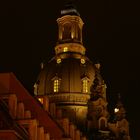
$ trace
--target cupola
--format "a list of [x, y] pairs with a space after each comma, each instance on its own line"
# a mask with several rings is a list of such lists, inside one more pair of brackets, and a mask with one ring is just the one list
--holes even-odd
[[67, 4], [63, 10], [61, 10], [61, 17], [57, 19], [58, 27], [58, 39], [57, 44], [55, 48], [56, 55], [57, 54], [65, 52], [73, 52], [83, 54], [85, 54], [85, 48], [82, 44], [82, 32], [83, 24], [84, 24], [81, 18], [79, 13], [73, 4], [69, 4], [68, 5]]

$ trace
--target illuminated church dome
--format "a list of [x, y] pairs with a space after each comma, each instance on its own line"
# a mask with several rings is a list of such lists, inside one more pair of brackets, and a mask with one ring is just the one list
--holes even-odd
[[[55, 47], [55, 55], [47, 64], [43, 64], [42, 69], [35, 84], [35, 89], [34, 93], [38, 96], [42, 96], [46, 95], [51, 103], [56, 103], [57, 108], [61, 108], [61, 109], [65, 110], [63, 114], [68, 115], [66, 116], [71, 116], [70, 119], [74, 121], [82, 121], [86, 119], [87, 111], [87, 103], [90, 98], [90, 89], [93, 84], [94, 79], [96, 74], [99, 70], [99, 68], [95, 65], [85, 56], [85, 52], [86, 50], [82, 42], [82, 32], [83, 22], [79, 15], [79, 14], [76, 9], [72, 6], [68, 6], [63, 10], [61, 12], [61, 17], [57, 19], [58, 27], [58, 40]], [[82, 112], [84, 113], [81, 117], [80, 113]]]
[[[95, 64], [85, 55], [86, 49], [83, 44], [82, 39], [82, 34], [83, 22], [80, 15], [76, 9], [73, 5], [67, 5], [61, 12], [61, 17], [57, 19], [58, 27], [58, 39], [55, 48], [55, 56], [47, 63], [41, 64], [41, 71], [34, 86], [34, 93], [38, 99], [42, 104], [49, 111], [50, 115], [60, 123], [64, 121], [64, 127], [67, 138], [70, 132], [73, 138], [72, 140], [75, 139], [73, 133], [74, 129], [78, 129], [87, 136], [88, 140], [93, 139], [110, 139], [111, 130], [117, 137], [119, 133], [121, 133], [116, 124], [108, 123], [109, 113], [107, 107], [108, 103], [106, 97], [106, 85], [100, 73], [100, 64]], [[72, 124], [71, 133], [69, 130], [68, 121]], [[124, 134], [128, 135], [127, 130]], [[78, 130], [79, 137], [81, 133]], [[124, 128], [128, 128], [128, 126], [124, 126]], [[122, 121], [118, 123], [123, 123]], [[124, 140], [129, 140], [128, 138]], [[80, 139], [81, 138], [75, 138]]]
[[[90, 88], [92, 84], [95, 77], [95, 73], [96, 69], [92, 62], [85, 56], [80, 56], [82, 55], [66, 52], [68, 53], [61, 54], [57, 56], [56, 56], [50, 61], [46, 64], [44, 64], [44, 68], [42, 69], [40, 73], [37, 81], [38, 87], [38, 95], [45, 95], [65, 93], [79, 93], [83, 92], [83, 93], [90, 94]], [[84, 91], [82, 82], [84, 81], [84, 80], [88, 82], [87, 89]], [[58, 80], [58, 89], [55, 89], [55, 84], [54, 86], [56, 80]]]

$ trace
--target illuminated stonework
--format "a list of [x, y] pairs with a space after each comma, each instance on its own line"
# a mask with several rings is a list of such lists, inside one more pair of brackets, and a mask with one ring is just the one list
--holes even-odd
[[70, 41], [71, 40], [72, 42], [72, 39], [76, 39], [74, 40], [80, 43], [82, 43], [82, 31], [83, 23], [82, 19], [78, 16], [72, 15], [64, 15], [66, 16], [62, 16], [62, 17], [57, 19], [57, 21], [59, 29], [58, 41], [59, 43], [64, 42]]
[[69, 52], [78, 53], [84, 55], [85, 55], [85, 51], [86, 51], [85, 47], [83, 45], [76, 43], [72, 42], [70, 43], [58, 44], [55, 48], [55, 53], [58, 54], [69, 51]]
[[67, 52], [68, 50], [68, 48], [66, 47], [64, 47], [63, 52]]
[[[75, 138], [75, 134], [73, 134], [72, 140], [84, 140], [79, 138], [82, 131], [89, 137], [85, 140], [95, 139], [101, 138], [99, 140], [106, 138], [109, 140], [113, 131], [113, 136], [118, 136], [121, 134], [120, 129], [116, 124], [124, 122], [116, 122], [111, 123], [108, 121], [109, 117], [109, 113], [107, 107], [108, 104], [106, 96], [106, 85], [100, 73], [100, 64], [91, 62], [89, 58], [85, 55], [86, 49], [83, 44], [82, 39], [82, 34], [83, 22], [76, 9], [70, 8], [63, 10], [61, 17], [57, 19], [58, 27], [58, 39], [55, 48], [55, 55], [48, 63], [44, 65], [38, 77], [37, 81], [39, 81], [38, 85], [36, 85], [35, 89], [37, 97], [47, 97], [49, 101], [49, 108], [48, 106], [50, 114], [53, 118], [58, 120], [59, 123], [64, 121], [64, 126], [62, 126], [65, 132], [65, 136], [69, 138], [70, 137], [69, 132], [74, 132], [74, 129], [80, 129], [77, 134], [79, 135]], [[117, 115], [113, 122], [117, 117], [118, 121], [123, 118], [125, 113], [122, 108], [120, 110], [116, 107], [114, 114]], [[129, 139], [128, 127], [125, 127], [125, 135]], [[72, 127], [72, 130], [68, 130], [71, 128], [68, 123], [76, 125]], [[117, 113], [121, 111], [121, 114]], [[96, 134], [98, 130], [99, 134]], [[124, 127], [120, 125], [119, 127]]]
[[55, 49], [55, 56], [47, 63], [41, 65], [41, 71], [34, 86], [34, 92], [35, 96], [32, 97], [30, 93], [22, 86], [12, 73], [0, 74], [0, 140], [71, 140], [130, 140], [129, 131], [129, 123], [125, 117], [126, 113], [125, 109], [120, 99], [120, 96], [113, 113], [109, 113], [108, 108], [108, 102], [106, 96], [106, 85], [100, 73], [100, 64], [91, 62], [85, 54], [85, 48], [82, 42], [82, 29], [83, 23], [77, 10], [71, 5], [60, 12], [63, 15], [57, 20], [59, 29], [59, 34]]
[[83, 87], [83, 93], [88, 93], [88, 83], [87, 79], [85, 79], [82, 81]]

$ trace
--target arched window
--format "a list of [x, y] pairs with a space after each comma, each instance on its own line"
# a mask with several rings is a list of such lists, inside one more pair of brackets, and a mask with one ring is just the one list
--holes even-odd
[[104, 130], [107, 126], [107, 119], [105, 117], [101, 117], [99, 120], [99, 128], [100, 130]]
[[86, 93], [88, 92], [88, 82], [85, 78], [83, 81], [83, 92]]
[[58, 91], [59, 93], [60, 85], [60, 80], [62, 80], [58, 77], [56, 76], [52, 79], [53, 81], [53, 92], [57, 93]]
[[54, 80], [54, 92], [58, 92], [59, 90], [59, 80], [57, 79], [58, 80]]
[[88, 86], [89, 79], [86, 77], [85, 76], [82, 80], [82, 92], [84, 93], [88, 93], [89, 91], [89, 87], [88, 89], [89, 85]]

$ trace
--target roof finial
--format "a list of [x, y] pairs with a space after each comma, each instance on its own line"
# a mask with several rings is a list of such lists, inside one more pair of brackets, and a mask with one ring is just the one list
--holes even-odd
[[78, 12], [76, 7], [74, 3], [76, 2], [73, 0], [67, 0], [69, 1], [65, 2], [65, 6], [61, 11], [62, 16], [63, 15], [67, 15], [67, 14], [80, 16], [79, 12]]

